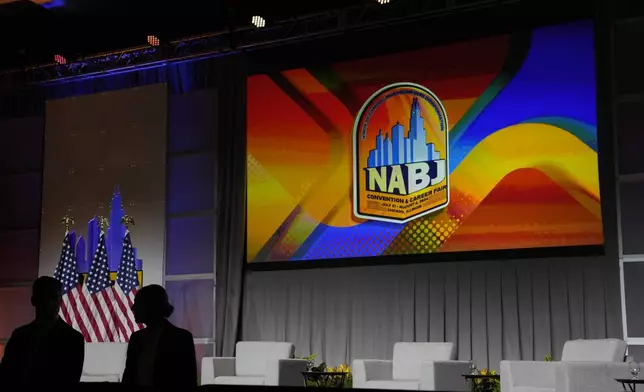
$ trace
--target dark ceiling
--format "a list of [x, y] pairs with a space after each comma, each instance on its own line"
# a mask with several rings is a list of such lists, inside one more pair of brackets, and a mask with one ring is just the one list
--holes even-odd
[[260, 15], [268, 19], [278, 20], [362, 3], [375, 0], [327, 0], [323, 1], [303, 0], [185, 0], [173, 1], [133, 0], [64, 0], [64, 6], [47, 9], [29, 1], [23, 0], [0, 5], [0, 32], [3, 44], [0, 59], [0, 69], [17, 68], [51, 61], [53, 53], [57, 53], [72, 57], [109, 51], [145, 44], [147, 35], [152, 33], [169, 40], [226, 29], [231, 24], [237, 26], [248, 25], [252, 15]]
[[[52, 62], [53, 54], [61, 54], [71, 59], [146, 44], [147, 34], [154, 34], [165, 40], [173, 40], [199, 34], [224, 30], [232, 26], [240, 27], [249, 25], [252, 15], [261, 15], [269, 22], [361, 4], [373, 3], [377, 0], [161, 0], [52, 0], [51, 3], [63, 3], [58, 7], [48, 9], [27, 0], [12, 1], [0, 0], [0, 22], [0, 69], [13, 69]], [[625, 16], [644, 12], [644, 0], [611, 0], [616, 12]], [[561, 7], [573, 7], [581, 2], [585, 4], [608, 2], [610, 0], [559, 0], [556, 7], [549, 6], [553, 12], [559, 12]], [[483, 0], [390, 0], [399, 3], [423, 2], [423, 4], [451, 2], [458, 5], [479, 2]]]

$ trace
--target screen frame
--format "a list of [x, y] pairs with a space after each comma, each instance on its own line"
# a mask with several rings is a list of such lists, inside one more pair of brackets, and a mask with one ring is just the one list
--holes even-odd
[[[610, 112], [605, 105], [610, 105], [610, 97], [606, 98], [605, 91], [610, 90], [610, 80], [605, 70], [608, 66], [601, 61], [608, 49], [602, 21], [592, 2], [582, 2], [568, 9], [557, 8], [558, 13], [552, 12], [556, 3], [550, 0], [533, 3], [526, 1], [491, 9], [445, 16], [429, 21], [430, 30], [442, 34], [429, 34], [416, 22], [397, 30], [397, 34], [403, 35], [410, 32], [430, 38], [405, 41], [388, 38], [388, 44], [364, 46], [359, 50], [351, 50], [352, 43], [364, 42], [365, 33], [369, 35], [369, 42], [379, 41], [373, 37], [387, 35], [387, 30], [363, 32], [357, 32], [355, 36], [341, 36], [315, 42], [315, 52], [310, 42], [257, 50], [246, 53], [249, 65], [248, 77], [256, 75], [324, 64], [355, 60], [436, 46], [446, 45], [491, 36], [524, 32], [541, 27], [591, 19], [594, 26], [597, 108], [598, 162], [604, 243], [600, 245], [589, 245], [511, 249], [500, 249], [420, 254], [305, 260], [265, 261], [249, 262], [244, 248], [244, 268], [253, 271], [260, 271], [352, 267], [380, 265], [500, 260], [537, 259], [559, 257], [597, 257], [612, 253], [613, 233], [615, 219], [609, 206], [614, 205], [615, 194], [614, 175], [614, 157]], [[474, 28], [458, 30], [456, 26], [475, 26]], [[489, 23], [483, 26], [478, 21], [486, 19]], [[297, 59], [292, 53], [298, 53]]]

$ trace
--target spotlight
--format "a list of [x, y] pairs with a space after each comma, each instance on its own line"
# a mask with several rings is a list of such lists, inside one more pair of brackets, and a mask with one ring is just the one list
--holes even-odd
[[147, 39], [148, 44], [154, 47], [156, 47], [160, 45], [160, 40], [157, 36], [153, 35], [149, 35], [148, 34]]
[[67, 63], [67, 61], [65, 57], [61, 55], [57, 54], [55, 55], [54, 56], [54, 60], [57, 64], [62, 65], [68, 64]]
[[266, 26], [266, 22], [265, 19], [260, 16], [253, 16], [252, 19], [252, 24], [259, 28], [265, 27]]
[[377, 0], [379, 4], [383, 5], [386, 4], [390, 3], [390, 0]]

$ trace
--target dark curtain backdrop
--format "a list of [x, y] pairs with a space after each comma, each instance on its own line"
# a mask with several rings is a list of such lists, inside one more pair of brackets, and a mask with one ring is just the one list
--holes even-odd
[[396, 265], [369, 267], [261, 272], [249, 272], [246, 277], [243, 317], [243, 340], [268, 340], [287, 341], [295, 343], [299, 356], [316, 352], [319, 358], [333, 365], [348, 363], [353, 359], [391, 359], [393, 343], [403, 341], [447, 341], [457, 343], [458, 359], [474, 359], [480, 367], [498, 368], [501, 359], [529, 359], [541, 360], [549, 354], [558, 359], [565, 340], [583, 338], [622, 337], [621, 327], [618, 271], [615, 263], [610, 263], [605, 257], [581, 258]]
[[216, 185], [216, 199], [217, 211], [215, 252], [216, 264], [216, 356], [233, 356], [239, 330], [240, 312], [242, 297], [242, 284], [245, 255], [246, 165], [246, 78], [245, 61], [239, 56], [223, 58], [221, 62], [221, 71], [217, 82], [219, 95], [220, 109], [218, 119]]

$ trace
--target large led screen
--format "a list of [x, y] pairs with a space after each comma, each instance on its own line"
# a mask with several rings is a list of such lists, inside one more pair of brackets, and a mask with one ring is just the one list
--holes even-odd
[[592, 21], [539, 28], [527, 33], [505, 35], [365, 59], [255, 75], [248, 78], [247, 211], [247, 253], [249, 262], [288, 261], [449, 252], [599, 245], [603, 243], [598, 171], [595, 68]]

